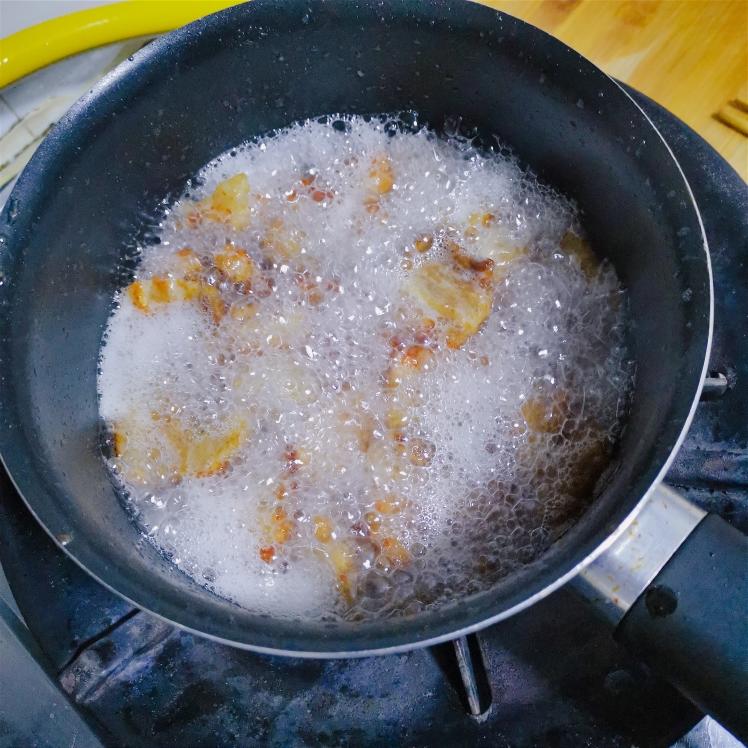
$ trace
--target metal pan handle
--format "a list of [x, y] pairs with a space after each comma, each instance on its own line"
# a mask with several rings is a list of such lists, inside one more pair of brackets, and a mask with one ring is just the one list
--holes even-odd
[[576, 588], [602, 611], [615, 627], [615, 638], [670, 682], [701, 709], [715, 718], [740, 739], [748, 742], [748, 538], [716, 515], [708, 515], [666, 485], [657, 486], [637, 517], [603, 554], [590, 564], [574, 582]]

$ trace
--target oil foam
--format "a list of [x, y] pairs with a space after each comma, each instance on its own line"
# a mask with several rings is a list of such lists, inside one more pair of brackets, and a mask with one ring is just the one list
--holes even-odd
[[[361, 619], [414, 613], [488, 588], [542, 553], [586, 507], [619, 433], [633, 376], [624, 345], [625, 297], [612, 267], [590, 254], [574, 203], [537, 182], [505, 149], [485, 153], [464, 137], [438, 137], [429, 129], [401, 128], [386, 118], [343, 117], [300, 123], [225, 153], [206, 166], [160, 224], [158, 242], [142, 247], [134, 285], [119, 292], [100, 353], [100, 414], [113, 433], [109, 466], [138, 527], [175, 565], [210, 590], [250, 609], [287, 617]], [[430, 300], [422, 281], [436, 266], [460, 289], [491, 305], [476, 331], [447, 303]], [[246, 175], [225, 212], [215, 197], [236, 174]], [[250, 257], [251, 281], [220, 257]]]

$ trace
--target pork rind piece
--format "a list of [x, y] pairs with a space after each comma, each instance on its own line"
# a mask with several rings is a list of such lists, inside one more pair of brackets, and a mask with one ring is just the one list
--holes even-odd
[[393, 190], [395, 185], [395, 175], [393, 166], [389, 157], [385, 155], [380, 155], [373, 158], [365, 179], [366, 189], [366, 195], [364, 199], [364, 207], [368, 213], [375, 214], [379, 212], [382, 198]]
[[561, 391], [548, 394], [540, 394], [532, 396], [523, 402], [520, 408], [522, 416], [530, 430], [534, 432], [551, 434], [559, 432], [569, 414], [566, 392]]
[[215, 255], [214, 260], [215, 267], [232, 283], [246, 283], [250, 281], [255, 271], [255, 266], [249, 255], [245, 250], [230, 243], [227, 243], [223, 250]]
[[587, 241], [576, 233], [572, 231], [567, 231], [561, 240], [560, 245], [562, 251], [574, 260], [580, 267], [587, 278], [593, 278], [598, 274], [600, 267], [600, 262]]
[[194, 429], [186, 429], [172, 420], [166, 420], [164, 427], [167, 439], [174, 447], [178, 455], [179, 461], [178, 469], [181, 475], [193, 475], [199, 478], [215, 475], [226, 470], [231, 459], [248, 438], [248, 430], [244, 422], [237, 422], [217, 434], [207, 433]]
[[478, 331], [491, 312], [493, 296], [493, 287], [482, 278], [472, 277], [468, 278], [457, 269], [441, 263], [430, 263], [422, 266], [413, 272], [406, 285], [406, 290], [427, 312], [434, 313], [441, 319], [448, 323], [447, 336], [447, 346], [458, 349], [473, 335]]
[[208, 220], [226, 224], [238, 231], [245, 229], [249, 226], [251, 221], [250, 186], [246, 173], [239, 173], [219, 183], [210, 196], [194, 204], [187, 212], [187, 221], [189, 225], [197, 226], [204, 220]]
[[466, 255], [479, 261], [484, 260], [492, 260], [494, 276], [498, 279], [505, 277], [513, 263], [527, 254], [528, 249], [516, 239], [512, 237], [509, 231], [497, 221], [494, 215], [489, 212], [474, 212], [469, 215], [463, 235], [462, 248]]
[[159, 306], [181, 301], [190, 301], [199, 297], [201, 282], [165, 276], [157, 276], [152, 278], [134, 281], [126, 288], [125, 293], [136, 308], [143, 313], [148, 314], [156, 310]]
[[385, 154], [372, 159], [371, 166], [368, 173], [370, 191], [378, 195], [383, 195], [389, 193], [394, 188], [394, 171], [391, 160]]
[[115, 464], [119, 473], [131, 484], [151, 488], [178, 483], [182, 478], [179, 469], [179, 458], [178, 454], [163, 433], [156, 421], [148, 415], [132, 413], [112, 426], [112, 440]]
[[272, 259], [291, 260], [301, 253], [305, 237], [305, 233], [291, 226], [281, 217], [276, 217], [270, 220], [260, 242], [260, 248]]
[[224, 317], [227, 307], [218, 289], [214, 286], [200, 280], [189, 280], [164, 276], [158, 276], [148, 279], [136, 280], [125, 289], [125, 294], [137, 310], [145, 314], [151, 314], [169, 304], [177, 302], [197, 302], [216, 324]]
[[212, 476], [224, 471], [228, 466], [231, 459], [248, 438], [248, 430], [245, 424], [238, 422], [215, 434], [210, 434], [194, 429], [187, 429], [171, 417], [153, 413], [150, 417], [133, 414], [113, 425], [113, 443], [117, 468], [128, 482], [142, 486], [155, 487], [169, 483], [174, 484], [191, 475], [200, 478]]

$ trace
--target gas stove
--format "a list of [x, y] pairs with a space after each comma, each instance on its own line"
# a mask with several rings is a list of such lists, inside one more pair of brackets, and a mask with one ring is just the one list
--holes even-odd
[[[711, 727], [688, 732], [702, 717], [693, 706], [619, 647], [597, 614], [567, 588], [558, 591], [526, 612], [462, 640], [404, 654], [352, 660], [309, 660], [274, 657], [237, 650], [185, 632], [130, 606], [94, 581], [59, 550], [37, 524], [3, 473], [0, 477], [0, 560], [21, 614], [57, 681], [76, 709], [105, 744], [135, 746], [294, 745], [388, 745], [591, 746], [703, 746], [719, 744]], [[716, 321], [711, 374], [727, 377], [725, 396], [704, 401], [667, 480], [708, 511], [717, 512], [744, 531], [748, 531], [748, 187], [714, 150], [680, 121], [642, 95], [632, 92], [663, 134], [680, 161], [701, 209], [712, 255], [716, 295]], [[48, 745], [49, 726], [39, 726], [35, 744]], [[4, 745], [4, 729], [0, 718], [0, 745]]]

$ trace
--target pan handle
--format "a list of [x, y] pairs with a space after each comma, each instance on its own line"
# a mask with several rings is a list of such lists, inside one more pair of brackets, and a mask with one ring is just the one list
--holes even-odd
[[711, 715], [741, 740], [748, 741], [748, 538], [716, 515], [708, 515], [666, 485], [657, 486], [637, 517], [604, 553], [583, 570], [575, 581], [575, 587], [598, 607], [615, 627], [615, 638], [670, 682], [703, 711]]

